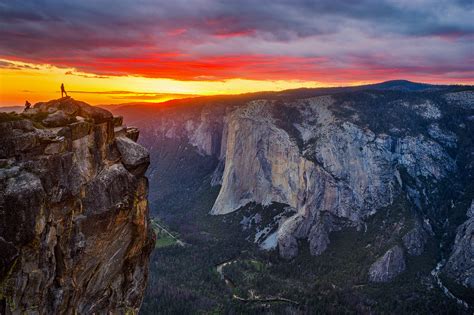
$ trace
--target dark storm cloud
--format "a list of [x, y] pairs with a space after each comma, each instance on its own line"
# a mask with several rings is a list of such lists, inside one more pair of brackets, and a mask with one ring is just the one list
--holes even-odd
[[409, 69], [415, 67], [409, 63], [416, 61], [418, 71], [442, 75], [467, 71], [470, 76], [473, 70], [468, 64], [473, 59], [474, 22], [474, 2], [462, 0], [361, 0], [301, 1], [263, 0], [220, 1], [206, 0], [184, 1], [58, 1], [43, 0], [29, 1], [0, 1], [0, 57], [74, 67], [83, 71], [104, 75], [125, 74], [170, 77], [168, 69], [176, 66], [203, 67], [203, 74], [197, 69], [182, 79], [203, 76], [213, 76], [217, 78], [228, 78], [241, 68], [227, 69], [228, 74], [210, 72], [205, 66], [213, 61], [207, 58], [219, 56], [286, 56], [317, 59], [313, 66], [330, 70], [374, 63], [373, 58], [390, 61], [391, 68]]

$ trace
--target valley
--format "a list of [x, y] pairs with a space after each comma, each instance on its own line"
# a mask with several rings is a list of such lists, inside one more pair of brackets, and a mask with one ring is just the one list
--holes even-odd
[[439, 314], [474, 315], [474, 0], [422, 0], [414, 1], [380, 0], [282, 0], [118, 1], [0, 0], [0, 315], [41, 314], [188, 315]]
[[[140, 126], [141, 136], [139, 142], [151, 151], [151, 164], [148, 172], [151, 213], [187, 246], [168, 244], [155, 249], [150, 266], [150, 280], [141, 313], [167, 312], [176, 313], [306, 313], [310, 312], [357, 313], [468, 313], [473, 300], [472, 290], [451, 280], [464, 271], [450, 267], [461, 262], [452, 256], [454, 239], [464, 239], [458, 226], [470, 227], [466, 213], [474, 196], [472, 181], [473, 123], [472, 88], [419, 85], [403, 81], [358, 88], [301, 90], [173, 101], [162, 105], [118, 107], [114, 113], [124, 116], [126, 124]], [[468, 308], [445, 295], [438, 284], [438, 278], [458, 298], [467, 302]], [[431, 272], [444, 256], [448, 263], [434, 277]], [[457, 252], [469, 254], [469, 247], [458, 247]], [[396, 255], [397, 265], [391, 264], [388, 255]], [[468, 266], [464, 274], [470, 279]]]

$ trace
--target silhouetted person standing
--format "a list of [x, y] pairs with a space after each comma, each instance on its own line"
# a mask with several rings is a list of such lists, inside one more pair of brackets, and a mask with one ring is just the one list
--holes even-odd
[[29, 110], [31, 106], [31, 103], [27, 101], [25, 103], [25, 109], [24, 110], [25, 112]]
[[61, 94], [63, 98], [65, 94], [67, 98], [68, 96], [66, 91], [65, 90], [63, 82], [61, 85]]

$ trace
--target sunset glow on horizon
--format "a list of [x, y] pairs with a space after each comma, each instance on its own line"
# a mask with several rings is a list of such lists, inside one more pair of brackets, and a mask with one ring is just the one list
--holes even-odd
[[279, 90], [304, 87], [320, 87], [324, 85], [313, 82], [275, 80], [277, 81], [261, 80], [232, 79], [220, 81], [183, 81], [172, 79], [151, 78], [136, 76], [100, 76], [93, 74], [78, 72], [74, 69], [57, 67], [49, 65], [39, 65], [0, 59], [0, 63], [10, 63], [10, 68], [0, 68], [1, 84], [1, 106], [9, 106], [22, 105], [27, 99], [31, 102], [43, 101], [58, 98], [60, 94], [60, 85], [63, 81], [70, 96], [95, 104], [117, 104], [131, 102], [162, 102], [167, 100], [200, 96], [222, 94], [235, 94], [260, 91]]
[[225, 2], [211, 0], [163, 2], [147, 1], [137, 4], [133, 1], [91, 1], [71, 2], [49, 1], [0, 2], [0, 106], [21, 105], [27, 100], [35, 102], [58, 98], [60, 84], [64, 83], [71, 96], [95, 104], [138, 102], [156, 102], [199, 95], [230, 94], [309, 87], [346, 86], [400, 79], [429, 83], [448, 84], [474, 84], [473, 22], [474, 6], [462, 1], [439, 1], [428, 7], [424, 1], [334, 1], [335, 5], [296, 1], [271, 1], [257, 6], [253, 1]]

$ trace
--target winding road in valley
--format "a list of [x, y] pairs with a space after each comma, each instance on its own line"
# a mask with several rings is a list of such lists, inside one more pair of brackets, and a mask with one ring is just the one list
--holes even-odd
[[[261, 303], [268, 302], [283, 302], [297, 305], [300, 304], [296, 301], [282, 297], [275, 297], [271, 296], [263, 297], [256, 295], [252, 292], [249, 292], [250, 297], [246, 298], [239, 296], [234, 293], [232, 295], [233, 299], [238, 300], [242, 302], [263, 302]], [[224, 267], [232, 264], [238, 262], [238, 259], [232, 259], [216, 265], [216, 270], [220, 276], [223, 281], [225, 281], [226, 285], [232, 290], [236, 288], [236, 284], [228, 277], [224, 274]]]

